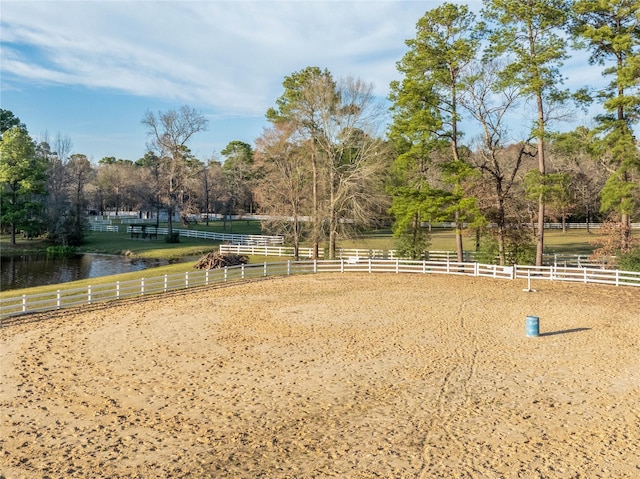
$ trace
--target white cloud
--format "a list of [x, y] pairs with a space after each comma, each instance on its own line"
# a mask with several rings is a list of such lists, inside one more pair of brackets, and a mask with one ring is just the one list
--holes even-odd
[[[204, 111], [220, 131], [230, 119], [246, 118], [255, 130], [257, 122], [281, 94], [284, 77], [308, 66], [327, 68], [336, 78], [351, 76], [373, 83], [377, 96], [387, 97], [390, 81], [400, 78], [395, 66], [407, 50], [405, 40], [415, 37], [415, 25], [426, 11], [444, 2], [438, 1], [381, 0], [377, 1], [243, 1], [239, 0], [219, 1], [72, 1], [54, 0], [44, 1], [2, 0], [0, 59], [3, 91], [28, 91], [32, 85], [83, 87], [109, 99], [114, 91], [142, 98], [140, 117], [146, 105], [188, 104]], [[567, 87], [576, 88], [586, 83], [601, 84], [600, 69], [589, 66], [585, 54], [578, 54], [566, 62]], [[70, 128], [64, 133], [83, 135], [74, 130], [77, 117], [64, 123], [67, 107], [55, 110], [55, 123], [46, 128]], [[245, 136], [250, 127], [236, 126], [221, 142]], [[49, 116], [32, 104], [32, 121]], [[479, 0], [467, 0], [472, 9], [477, 12], [482, 4]], [[88, 150], [98, 139], [94, 139], [82, 148]], [[138, 128], [139, 117], [129, 120]], [[95, 116], [96, 107], [89, 114]], [[102, 130], [96, 136], [107, 134]]]
[[286, 2], [95, 2], [3, 2], [2, 36], [4, 73], [26, 81], [75, 84], [95, 88], [111, 88], [138, 95], [167, 98], [206, 105], [218, 111], [261, 115], [281, 92], [281, 83], [286, 75], [310, 65], [326, 67], [336, 76], [354, 75], [375, 83], [379, 94], [384, 95], [395, 72], [395, 62], [404, 49], [404, 39], [413, 36], [415, 23], [429, 6], [429, 2]]

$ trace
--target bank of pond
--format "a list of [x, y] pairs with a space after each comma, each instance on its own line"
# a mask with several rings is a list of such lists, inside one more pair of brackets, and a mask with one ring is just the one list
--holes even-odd
[[139, 271], [175, 263], [193, 260], [193, 258], [185, 258], [178, 260], [156, 259], [128, 257], [121, 255], [95, 254], [81, 254], [66, 256], [47, 255], [47, 253], [0, 257], [0, 288], [4, 291], [39, 286], [63, 283], [79, 280]]

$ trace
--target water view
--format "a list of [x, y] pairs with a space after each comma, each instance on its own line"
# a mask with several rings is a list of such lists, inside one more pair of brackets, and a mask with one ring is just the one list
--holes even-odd
[[43, 254], [39, 255], [28, 255], [0, 258], [0, 290], [6, 290], [59, 283], [123, 273], [138, 271], [168, 264], [167, 260], [140, 259], [130, 258], [118, 255], [92, 254], [85, 254], [72, 257], [53, 257]]

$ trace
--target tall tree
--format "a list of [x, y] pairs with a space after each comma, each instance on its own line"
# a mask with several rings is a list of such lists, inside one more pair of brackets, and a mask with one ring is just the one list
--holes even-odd
[[560, 133], [553, 136], [551, 146], [552, 159], [558, 171], [566, 172], [571, 176], [570, 189], [576, 201], [576, 212], [580, 219], [586, 223], [586, 230], [590, 233], [590, 225], [599, 209], [599, 195], [606, 181], [606, 169], [599, 163], [596, 151], [594, 137], [598, 135], [595, 130], [581, 126], [572, 131]]
[[603, 75], [611, 77], [611, 82], [598, 96], [602, 100], [605, 113], [597, 117], [598, 129], [601, 134], [598, 151], [602, 162], [611, 174], [602, 191], [602, 208], [606, 211], [616, 211], [620, 221], [620, 251], [624, 253], [629, 250], [631, 243], [630, 217], [638, 209], [640, 176], [640, 156], [632, 128], [640, 119], [640, 95], [637, 90], [640, 83], [640, 10], [637, 0], [577, 0], [574, 5], [573, 33], [591, 53], [590, 63], [604, 66]]
[[141, 122], [148, 128], [149, 144], [149, 149], [155, 151], [162, 160], [161, 179], [164, 185], [163, 189], [165, 202], [168, 214], [168, 241], [176, 241], [173, 231], [173, 218], [181, 198], [180, 192], [183, 187], [185, 179], [189, 173], [190, 161], [193, 159], [187, 146], [188, 142], [194, 135], [207, 129], [207, 119], [199, 112], [193, 108], [184, 106], [177, 110], [170, 110], [156, 114], [147, 111]]
[[307, 229], [303, 216], [309, 211], [308, 186], [311, 180], [310, 166], [307, 160], [309, 143], [296, 141], [296, 126], [290, 122], [279, 122], [271, 128], [266, 129], [256, 142], [256, 161], [263, 172], [257, 186], [257, 193], [260, 205], [260, 211], [268, 215], [269, 219], [266, 223], [266, 229], [275, 234], [281, 234], [294, 245], [294, 258], [298, 261], [300, 245], [305, 236]]
[[76, 246], [82, 244], [88, 231], [85, 212], [87, 207], [87, 189], [93, 182], [95, 178], [95, 171], [85, 154], [72, 154], [65, 166], [65, 173], [67, 177], [67, 189], [68, 207], [62, 215], [55, 219], [51, 226], [51, 239], [58, 244]]
[[[517, 87], [503, 85], [499, 77], [503, 67], [499, 61], [475, 62], [467, 79], [467, 94], [463, 103], [471, 116], [478, 124], [482, 133], [471, 158], [474, 167], [480, 171], [482, 178], [475, 183], [474, 192], [487, 220], [495, 224], [496, 228], [490, 231], [497, 243], [498, 258], [501, 265], [507, 264], [507, 255], [513, 257], [513, 251], [509, 251], [508, 244], [515, 246], [516, 241], [521, 235], [513, 235], [522, 223], [522, 218], [514, 213], [517, 209], [514, 198], [515, 185], [521, 180], [520, 171], [531, 153], [527, 141], [520, 141], [515, 145], [509, 146], [510, 134], [507, 124], [510, 113], [519, 106], [520, 95]], [[521, 250], [523, 245], [516, 245]]]
[[322, 70], [317, 67], [308, 67], [298, 72], [295, 72], [283, 80], [284, 92], [276, 101], [276, 107], [269, 108], [266, 115], [268, 120], [275, 124], [283, 122], [290, 122], [295, 126], [297, 133], [309, 143], [309, 158], [312, 174], [311, 188], [312, 210], [310, 216], [312, 227], [312, 240], [315, 259], [319, 256], [319, 244], [322, 237], [322, 227], [320, 197], [320, 187], [322, 179], [320, 174], [323, 158], [318, 148], [318, 142], [322, 133], [320, 125], [322, 115], [326, 116], [328, 112], [334, 111], [339, 102], [335, 81], [328, 70]]
[[517, 85], [523, 92], [534, 100], [537, 114], [533, 128], [534, 136], [537, 140], [537, 152], [540, 186], [538, 199], [536, 265], [542, 265], [544, 246], [545, 196], [544, 187], [546, 171], [545, 146], [548, 133], [550, 105], [554, 102], [561, 102], [568, 96], [558, 88], [563, 81], [559, 69], [563, 61], [567, 58], [566, 43], [563, 33], [568, 21], [569, 3], [564, 0], [484, 0], [483, 16], [490, 22], [490, 45], [488, 49], [490, 57], [505, 56], [511, 61], [504, 71], [503, 80], [506, 85]]
[[68, 177], [66, 167], [72, 147], [72, 142], [70, 138], [59, 133], [51, 141], [45, 132], [43, 139], [38, 145], [37, 149], [38, 153], [47, 164], [47, 215], [49, 219], [49, 224], [55, 224], [56, 220], [65, 215], [69, 206], [68, 187]]
[[253, 172], [253, 165], [254, 161], [252, 148], [249, 144], [236, 140], [229, 143], [221, 152], [225, 159], [222, 165], [222, 171], [227, 184], [228, 194], [227, 209], [226, 213], [230, 215], [234, 213], [252, 212], [253, 208], [252, 188]]
[[18, 127], [26, 131], [27, 129], [25, 124], [21, 122], [19, 118], [14, 115], [10, 110], [0, 109], [0, 140], [3, 134], [14, 127]]
[[[459, 261], [463, 261], [462, 234], [462, 224], [465, 219], [465, 208], [470, 205], [463, 191], [462, 184], [470, 171], [463, 156], [460, 141], [460, 101], [463, 90], [465, 70], [475, 57], [478, 50], [479, 40], [475, 26], [475, 16], [466, 6], [446, 3], [441, 6], [429, 11], [418, 21], [416, 37], [406, 41], [409, 50], [398, 64], [398, 69], [404, 78], [391, 84], [392, 109], [394, 120], [389, 133], [402, 156], [427, 155], [419, 162], [425, 165], [433, 164], [429, 157], [441, 157], [441, 181], [438, 189], [419, 180], [414, 186], [427, 194], [414, 194], [405, 188], [395, 189], [396, 194], [409, 194], [401, 201], [395, 201], [399, 208], [392, 207], [397, 218], [400, 212], [414, 214], [419, 211], [434, 210], [430, 206], [407, 208], [406, 202], [411, 200], [432, 201], [444, 207], [456, 224], [456, 247]], [[412, 220], [405, 225], [415, 224], [418, 228], [421, 222]], [[402, 235], [407, 232], [404, 228], [399, 228]], [[442, 155], [448, 149], [450, 155]]]
[[209, 226], [210, 214], [216, 211], [216, 204], [222, 195], [222, 192], [224, 188], [223, 183], [222, 164], [213, 156], [203, 164], [201, 181], [202, 193], [200, 196], [201, 200], [202, 208], [206, 215], [205, 223]]
[[46, 165], [36, 153], [35, 144], [25, 129], [19, 126], [14, 126], [4, 132], [0, 141], [0, 224], [9, 226], [11, 238], [11, 244], [16, 245], [16, 234], [19, 229], [29, 231], [34, 222], [38, 221], [39, 215], [44, 205]]
[[316, 143], [325, 160], [328, 197], [326, 214], [327, 218], [329, 242], [329, 259], [335, 258], [338, 235], [347, 235], [356, 227], [370, 225], [372, 221], [380, 217], [380, 209], [386, 209], [387, 198], [384, 192], [383, 172], [387, 169], [387, 146], [378, 133], [382, 120], [383, 109], [375, 99], [373, 92], [373, 85], [359, 79], [347, 78], [337, 82], [336, 89], [339, 102], [335, 108], [324, 110], [321, 116], [321, 132]]

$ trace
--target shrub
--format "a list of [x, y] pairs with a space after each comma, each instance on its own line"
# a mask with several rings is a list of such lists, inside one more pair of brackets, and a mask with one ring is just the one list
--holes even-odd
[[180, 241], [179, 232], [172, 232], [171, 234], [167, 234], [165, 238], [165, 242], [168, 243], [179, 243]]
[[629, 271], [640, 271], [640, 248], [635, 248], [627, 253], [619, 255], [617, 259], [617, 265], [620, 270]]

